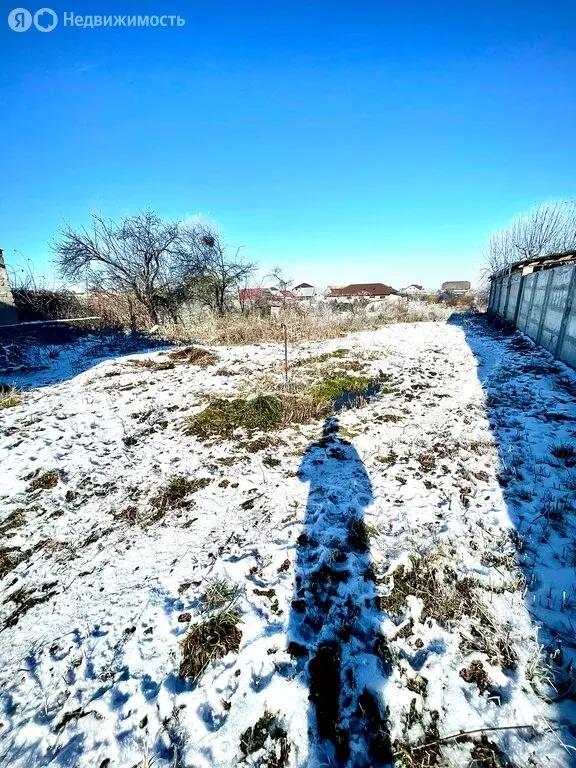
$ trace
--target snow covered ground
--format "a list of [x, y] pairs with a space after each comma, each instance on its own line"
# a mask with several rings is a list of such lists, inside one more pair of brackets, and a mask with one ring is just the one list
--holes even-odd
[[[384, 374], [386, 385], [362, 406], [339, 411], [336, 421], [318, 419], [271, 433], [203, 441], [184, 432], [185, 419], [202, 411], [211, 398], [258, 392], [264, 381], [282, 378], [283, 348], [273, 344], [213, 349], [220, 360], [208, 368], [186, 363], [160, 370], [133, 365], [133, 359], [167, 361], [162, 350], [101, 360], [90, 358], [89, 339], [51, 355], [50, 369], [2, 379], [26, 389], [22, 404], [0, 411], [1, 511], [0, 520], [0, 764], [18, 768], [51, 765], [85, 768], [275, 766], [567, 766], [576, 764], [576, 684], [573, 676], [576, 566], [576, 418], [574, 374], [518, 334], [507, 336], [490, 328], [482, 318], [461, 317], [452, 322], [395, 325], [326, 342], [306, 342], [290, 349], [291, 362]], [[222, 640], [195, 680], [185, 674], [183, 641], [205, 623], [207, 644], [220, 626]], [[170, 493], [182, 479], [188, 482], [184, 496]]]

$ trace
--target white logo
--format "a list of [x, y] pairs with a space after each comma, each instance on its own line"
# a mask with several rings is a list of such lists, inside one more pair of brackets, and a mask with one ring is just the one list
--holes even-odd
[[34, 24], [37, 29], [42, 32], [50, 32], [57, 26], [58, 22], [57, 14], [51, 8], [43, 8], [34, 13]]
[[32, 14], [27, 9], [21, 8], [16, 8], [11, 11], [8, 16], [8, 25], [13, 31], [20, 32], [24, 32], [28, 30], [32, 23]]
[[55, 11], [49, 8], [41, 8], [32, 16], [31, 12], [24, 8], [16, 8], [11, 11], [8, 16], [8, 25], [13, 31], [20, 32], [24, 32], [28, 30], [33, 23], [37, 30], [41, 32], [50, 32], [58, 25], [58, 17]]

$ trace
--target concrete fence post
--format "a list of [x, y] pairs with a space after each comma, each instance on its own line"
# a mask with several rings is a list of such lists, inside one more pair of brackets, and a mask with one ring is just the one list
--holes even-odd
[[511, 277], [510, 272], [507, 277], [506, 297], [502, 315], [501, 315], [504, 320], [506, 320], [509, 300], [511, 289]]
[[[535, 340], [539, 345], [541, 341], [544, 324], [546, 314], [552, 285], [554, 278], [554, 271], [549, 269], [549, 274], [546, 286], [545, 292], [537, 334]], [[542, 274], [542, 270], [540, 274]]]
[[516, 305], [514, 313], [513, 323], [516, 328], [520, 309], [523, 298], [524, 284], [525, 280], [525, 276], [523, 273], [520, 278], [520, 282], [518, 290]]

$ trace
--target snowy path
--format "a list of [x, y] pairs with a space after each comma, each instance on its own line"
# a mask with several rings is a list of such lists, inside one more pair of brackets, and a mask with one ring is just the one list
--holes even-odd
[[[391, 387], [363, 407], [339, 413], [339, 434], [322, 438], [322, 421], [274, 433], [274, 444], [256, 452], [252, 441], [202, 441], [183, 435], [183, 419], [205, 408], [208, 396], [229, 396], [271, 371], [277, 376], [283, 353], [278, 345], [217, 348], [218, 364], [208, 369], [186, 364], [158, 372], [132, 366], [133, 358], [166, 360], [160, 352], [107, 360], [63, 382], [31, 389], [20, 406], [0, 411], [1, 502], [0, 537], [0, 764], [19, 768], [50, 765], [85, 768], [274, 766], [385, 765], [391, 753], [398, 766], [568, 766], [576, 763], [569, 723], [576, 723], [570, 662], [574, 653], [575, 475], [570, 451], [576, 422], [573, 375], [518, 338], [487, 333], [482, 322], [399, 325], [328, 342], [310, 342], [291, 349], [292, 361], [344, 348], [372, 374], [389, 374]], [[242, 636], [239, 649], [208, 665], [196, 684], [179, 676], [182, 638], [202, 616], [201, 594], [216, 580], [238, 584]], [[173, 476], [203, 481], [182, 503], [158, 507], [158, 496]], [[489, 731], [483, 739], [435, 743], [459, 731], [519, 725], [531, 729]], [[332, 649], [337, 641], [338, 681], [334, 683], [335, 653], [324, 655], [329, 673], [319, 676], [309, 662], [321, 647]], [[536, 624], [546, 624], [539, 648]]]

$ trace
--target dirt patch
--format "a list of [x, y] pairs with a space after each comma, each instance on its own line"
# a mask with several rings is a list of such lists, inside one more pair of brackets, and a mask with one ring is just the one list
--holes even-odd
[[482, 663], [480, 660], [475, 660], [466, 668], [460, 670], [459, 675], [466, 683], [475, 683], [482, 694], [487, 688], [489, 684], [489, 679]]
[[22, 562], [26, 561], [31, 553], [30, 551], [21, 550], [19, 547], [0, 547], [0, 578], [2, 578], [8, 574]]

